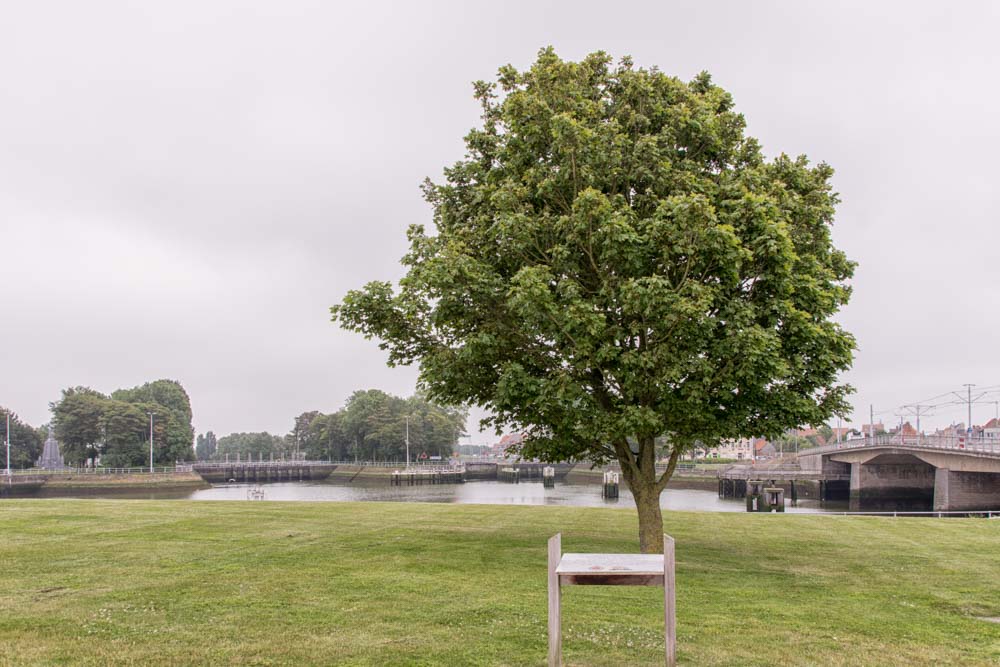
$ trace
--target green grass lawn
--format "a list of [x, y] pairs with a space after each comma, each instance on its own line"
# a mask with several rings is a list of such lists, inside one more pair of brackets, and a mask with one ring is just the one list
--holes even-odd
[[[565, 551], [625, 552], [637, 549], [635, 512], [614, 509], [378, 503], [14, 500], [0, 502], [0, 664], [182, 664], [543, 665], [546, 657], [546, 539], [561, 530]], [[920, 519], [667, 512], [665, 529], [677, 539], [678, 658], [683, 665], [922, 665], [1000, 664], [1000, 626], [977, 617], [1000, 617], [1000, 519]], [[662, 659], [662, 592], [659, 588], [571, 587], [564, 592], [564, 654], [567, 665], [655, 664]]]

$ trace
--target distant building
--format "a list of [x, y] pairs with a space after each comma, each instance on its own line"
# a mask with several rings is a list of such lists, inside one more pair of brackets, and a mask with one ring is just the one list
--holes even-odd
[[849, 436], [854, 429], [850, 427], [831, 427], [832, 434], [831, 441], [836, 443], [837, 441], [838, 432], [841, 441], [847, 440]]
[[908, 421], [898, 427], [893, 428], [890, 433], [893, 435], [899, 435], [901, 434], [905, 437], [917, 436], [918, 433], [915, 427]]
[[525, 438], [525, 433], [520, 433], [518, 434], [507, 434], [502, 437], [501, 440], [492, 446], [491, 451], [492, 455], [498, 457], [504, 457], [508, 448], [521, 444]]
[[714, 458], [744, 460], [751, 460], [754, 456], [754, 440], [750, 438], [740, 438], [721, 441], [716, 447], [709, 448], [706, 453], [706, 458]]
[[958, 423], [956, 424], [952, 424], [946, 427], [937, 430], [934, 434], [936, 436], [946, 438], [953, 438], [966, 435], [966, 428], [964, 423]]
[[[874, 423], [874, 432], [876, 435], [881, 433], [885, 433], [886, 431], [885, 425], [882, 423]], [[864, 424], [862, 427], [862, 431], [865, 435], [869, 435], [872, 431], [872, 424]]]
[[754, 456], [758, 459], [769, 459], [777, 456], [777, 451], [774, 446], [764, 438], [758, 438], [753, 442], [754, 450]]
[[982, 426], [982, 437], [986, 439], [996, 440], [1000, 440], [1000, 419], [994, 418], [988, 421], [987, 423]]

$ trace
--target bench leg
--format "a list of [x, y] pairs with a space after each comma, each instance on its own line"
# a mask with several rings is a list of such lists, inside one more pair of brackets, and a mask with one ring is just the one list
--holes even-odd
[[556, 569], [561, 559], [561, 534], [557, 534], [548, 540], [548, 667], [561, 667], [561, 588]]
[[663, 555], [664, 571], [665, 621], [665, 662], [668, 667], [674, 667], [676, 663], [676, 620], [675, 597], [675, 564], [674, 539], [664, 534]]

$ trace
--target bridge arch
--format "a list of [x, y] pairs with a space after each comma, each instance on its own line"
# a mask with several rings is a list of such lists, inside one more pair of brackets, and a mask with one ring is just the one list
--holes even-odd
[[929, 443], [892, 443], [880, 442], [849, 446], [844, 448], [828, 447], [801, 454], [799, 460], [804, 469], [810, 467], [825, 470], [839, 466], [849, 466], [851, 476], [850, 491], [852, 509], [931, 509], [941, 511], [986, 510], [1000, 509], [1000, 451], [993, 448], [951, 446], [947, 447]]

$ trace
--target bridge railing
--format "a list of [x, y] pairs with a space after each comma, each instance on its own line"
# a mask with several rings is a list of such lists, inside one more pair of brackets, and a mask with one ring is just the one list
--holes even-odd
[[798, 454], [814, 454], [825, 453], [839, 450], [860, 449], [868, 447], [898, 446], [903, 447], [940, 450], [961, 451], [976, 453], [1000, 455], [1000, 439], [992, 438], [957, 436], [916, 435], [882, 434], [860, 440], [846, 441], [842, 443], [801, 450]]

